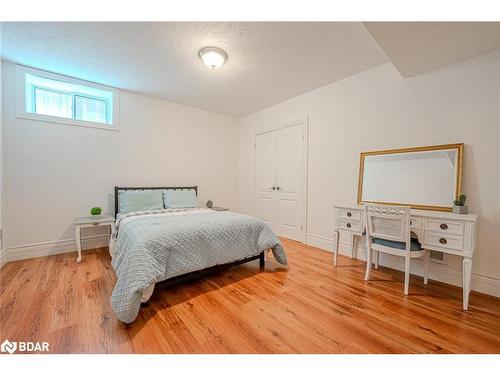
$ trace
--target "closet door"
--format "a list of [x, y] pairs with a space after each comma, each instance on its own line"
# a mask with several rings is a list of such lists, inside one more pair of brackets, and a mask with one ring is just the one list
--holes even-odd
[[256, 167], [255, 172], [256, 190], [256, 216], [262, 219], [270, 225], [277, 235], [303, 242], [305, 241], [305, 216], [304, 165], [305, 161], [304, 132], [305, 127], [303, 123], [296, 125], [262, 134], [256, 135], [255, 152]]
[[276, 132], [263, 133], [256, 136], [255, 148], [256, 176], [255, 174], [256, 190], [256, 201], [255, 205], [256, 211], [256, 216], [260, 218], [270, 225], [276, 233], [274, 214], [274, 194], [276, 187]]
[[277, 143], [276, 181], [275, 200], [275, 225], [277, 233], [281, 236], [298, 241], [304, 241], [304, 222], [305, 218], [304, 185], [304, 138], [303, 134], [304, 128], [303, 124], [300, 124], [278, 130], [276, 135]]

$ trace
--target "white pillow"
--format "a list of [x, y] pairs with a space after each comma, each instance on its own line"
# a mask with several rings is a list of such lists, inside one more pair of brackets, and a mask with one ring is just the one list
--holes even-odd
[[195, 190], [191, 189], [179, 189], [175, 190], [167, 190], [163, 192], [163, 200], [165, 208], [193, 208], [197, 207], [197, 198]]
[[126, 213], [135, 211], [152, 210], [163, 209], [162, 190], [126, 190], [122, 191], [119, 191], [119, 213]]

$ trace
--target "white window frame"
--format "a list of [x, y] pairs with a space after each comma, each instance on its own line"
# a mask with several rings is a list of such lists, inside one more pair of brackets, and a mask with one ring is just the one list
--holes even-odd
[[[15, 87], [16, 109], [16, 117], [23, 118], [32, 120], [90, 128], [94, 128], [119, 131], [119, 98], [120, 90], [107, 86], [45, 71], [20, 65], [16, 65], [15, 70]], [[95, 88], [111, 92], [113, 93], [112, 123], [108, 124], [47, 115], [28, 112], [26, 110], [25, 79], [26, 73], [53, 80]]]

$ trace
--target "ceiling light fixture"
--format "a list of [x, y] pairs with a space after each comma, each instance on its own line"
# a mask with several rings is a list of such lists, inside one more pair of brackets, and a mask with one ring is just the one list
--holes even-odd
[[214, 47], [206, 47], [199, 50], [199, 55], [200, 59], [204, 62], [204, 64], [213, 69], [217, 69], [221, 67], [227, 61], [228, 57], [227, 53], [221, 49]]

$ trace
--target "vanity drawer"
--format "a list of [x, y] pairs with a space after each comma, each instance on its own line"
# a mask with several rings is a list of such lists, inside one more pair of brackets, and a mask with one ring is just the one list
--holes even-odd
[[342, 219], [338, 221], [338, 229], [344, 230], [345, 231], [349, 231], [355, 233], [361, 233], [362, 226], [360, 221], [352, 220], [346, 220]]
[[424, 235], [424, 248], [426, 244], [427, 245], [445, 248], [461, 251], [463, 250], [464, 240], [462, 236], [426, 231]]
[[339, 209], [338, 210], [338, 214], [339, 218], [344, 219], [351, 220], [355, 220], [360, 221], [361, 219], [361, 210], [360, 210]]
[[422, 225], [422, 219], [419, 217], [413, 218], [415, 217], [411, 217], [410, 220], [410, 228], [415, 229], [420, 229]]
[[464, 223], [460, 222], [447, 221], [443, 220], [435, 219], [425, 219], [425, 229], [436, 232], [446, 234], [452, 234], [463, 235], [464, 231]]

